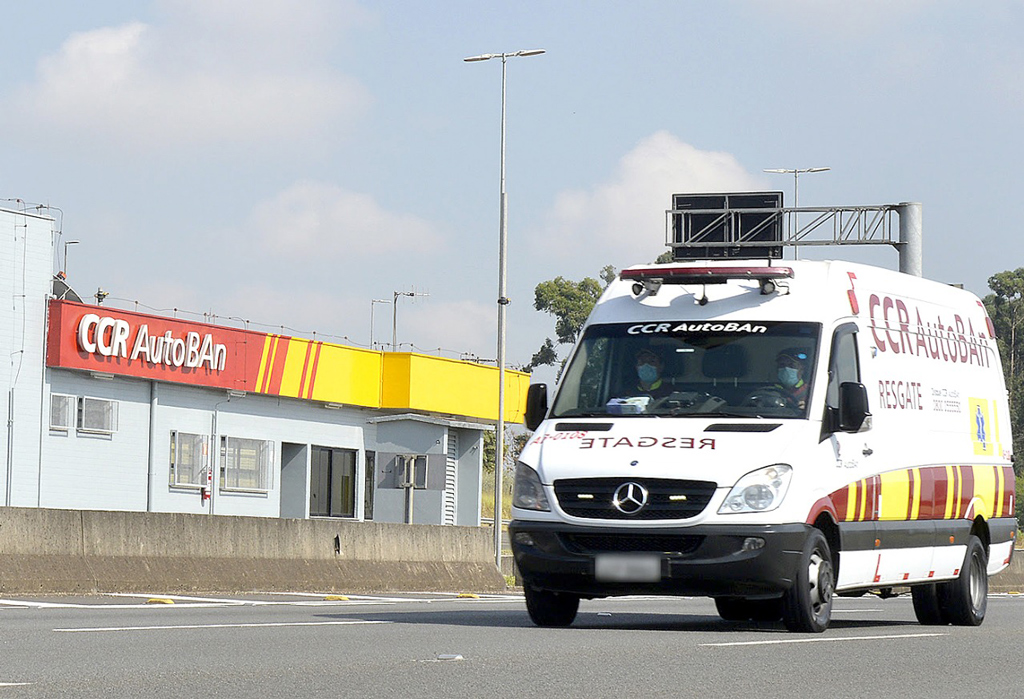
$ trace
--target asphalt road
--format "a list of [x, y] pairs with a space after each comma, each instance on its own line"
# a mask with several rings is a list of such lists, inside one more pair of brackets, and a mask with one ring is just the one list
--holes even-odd
[[150, 602], [156, 595], [53, 597], [0, 599], [0, 699], [27, 697], [127, 698], [196, 697], [507, 697], [537, 695], [553, 697], [873, 697], [1019, 696], [1024, 622], [1024, 596], [992, 595], [985, 624], [977, 628], [919, 626], [908, 597], [884, 600], [872, 597], [838, 600], [830, 629], [823, 635], [790, 634], [779, 624], [736, 623], [719, 620], [711, 600], [687, 598], [629, 598], [583, 602], [576, 624], [566, 629], [542, 629], [531, 626], [521, 597], [513, 595], [458, 599], [455, 595], [401, 594], [330, 600], [321, 596], [281, 594], [161, 598], [175, 604]]

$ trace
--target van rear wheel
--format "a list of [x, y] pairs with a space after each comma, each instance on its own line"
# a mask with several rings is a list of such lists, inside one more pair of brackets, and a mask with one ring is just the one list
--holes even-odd
[[820, 530], [813, 529], [805, 542], [792, 587], [785, 594], [782, 599], [782, 620], [789, 631], [800, 632], [822, 633], [828, 626], [830, 621], [835, 582], [833, 565], [829, 544]]
[[530, 618], [537, 626], [546, 627], [562, 627], [569, 626], [574, 620], [577, 614], [580, 601], [578, 596], [567, 593], [563, 593], [540, 590], [526, 586], [524, 590], [527, 608]]
[[940, 610], [948, 623], [963, 626], [978, 626], [983, 622], [987, 608], [988, 579], [987, 572], [987, 557], [985, 547], [977, 536], [971, 535], [968, 540], [967, 549], [964, 562], [957, 579], [937, 585], [937, 594]]

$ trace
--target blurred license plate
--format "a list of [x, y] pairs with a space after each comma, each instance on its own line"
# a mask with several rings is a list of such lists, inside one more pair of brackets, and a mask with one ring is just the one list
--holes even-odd
[[606, 554], [596, 556], [595, 563], [595, 576], [598, 581], [621, 582], [656, 582], [661, 580], [661, 560], [659, 556]]

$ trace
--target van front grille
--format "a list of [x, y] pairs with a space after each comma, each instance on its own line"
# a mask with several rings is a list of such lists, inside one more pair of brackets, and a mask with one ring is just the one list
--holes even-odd
[[[637, 478], [597, 478], [593, 479], [562, 479], [554, 481], [554, 488], [559, 505], [563, 511], [572, 516], [593, 519], [628, 520], [675, 520], [691, 518], [702, 512], [714, 494], [717, 485], [713, 482], [665, 479]], [[615, 506], [614, 502], [617, 491], [621, 499], [629, 493], [633, 495], [632, 501]], [[636, 501], [646, 492], [646, 503], [638, 508]], [[628, 489], [630, 483], [640, 487]]]

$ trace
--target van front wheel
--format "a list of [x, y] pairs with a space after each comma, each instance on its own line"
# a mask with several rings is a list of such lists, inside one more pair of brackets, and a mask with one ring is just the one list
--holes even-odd
[[540, 590], [525, 586], [524, 591], [527, 608], [530, 618], [537, 626], [546, 627], [562, 627], [569, 626], [574, 620], [578, 610], [580, 599], [577, 595]]
[[835, 582], [830, 546], [821, 531], [814, 529], [806, 540], [797, 569], [793, 585], [784, 596], [782, 602], [782, 620], [789, 631], [802, 632], [821, 633], [829, 626]]

